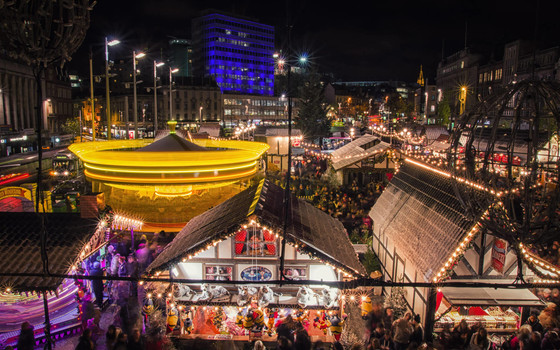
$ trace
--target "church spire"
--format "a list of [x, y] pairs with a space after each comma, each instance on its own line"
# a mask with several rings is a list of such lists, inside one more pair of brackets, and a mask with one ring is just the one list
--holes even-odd
[[418, 84], [423, 87], [425, 85], [423, 73], [422, 64], [420, 67], [420, 71], [417, 81]]

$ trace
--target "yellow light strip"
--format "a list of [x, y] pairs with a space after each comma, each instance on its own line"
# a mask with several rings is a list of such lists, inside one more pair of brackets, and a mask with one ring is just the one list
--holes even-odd
[[531, 263], [537, 267], [542, 269], [557, 276], [557, 278], [560, 277], [560, 268], [558, 268], [553, 264], [538, 257], [532, 253], [527, 249], [525, 247], [522, 243], [519, 243], [519, 246], [523, 255], [523, 258]]
[[223, 171], [227, 171], [248, 168], [252, 167], [257, 165], [257, 161], [253, 161], [247, 164], [237, 166], [221, 167], [215, 167], [211, 169], [204, 169], [200, 168], [190, 169], [182, 169], [172, 170], [164, 168], [159, 168], [151, 170], [143, 170], [136, 168], [114, 168], [98, 166], [87, 163], [84, 166], [89, 169], [107, 172], [129, 173], [134, 174], [164, 174], [199, 173], [206, 172]]
[[219, 175], [211, 177], [205, 177], [173, 178], [162, 178], [124, 177], [94, 174], [87, 170], [84, 170], [85, 176], [91, 179], [112, 182], [135, 183], [158, 184], [171, 184], [190, 183], [211, 182], [215, 182], [227, 180], [238, 179], [254, 175], [258, 169], [254, 168], [248, 171], [225, 175]]

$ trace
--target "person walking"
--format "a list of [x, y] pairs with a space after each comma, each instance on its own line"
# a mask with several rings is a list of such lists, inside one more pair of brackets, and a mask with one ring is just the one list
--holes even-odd
[[33, 350], [35, 345], [34, 329], [28, 321], [22, 323], [21, 327], [21, 331], [16, 346], [18, 350]]
[[[95, 302], [99, 309], [102, 309], [103, 303], [103, 292], [104, 288], [102, 279], [93, 279], [91, 282], [95, 298]], [[103, 270], [102, 270], [99, 262], [95, 261], [90, 272], [91, 276], [99, 277], [103, 277]]]
[[412, 313], [408, 310], [403, 317], [395, 321], [392, 326], [393, 336], [394, 345], [396, 350], [405, 350], [410, 342], [410, 338], [413, 332], [413, 328], [410, 321], [412, 318]]
[[88, 328], [86, 328], [83, 332], [79, 339], [79, 341], [76, 347], [76, 350], [93, 350], [95, 349], [95, 345], [92, 339], [92, 330]]

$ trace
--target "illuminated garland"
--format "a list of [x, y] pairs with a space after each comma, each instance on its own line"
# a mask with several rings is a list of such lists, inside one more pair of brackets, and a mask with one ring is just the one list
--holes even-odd
[[463, 256], [466, 250], [470, 249], [472, 241], [480, 230], [482, 226], [480, 222], [485, 217], [488, 215], [489, 209], [487, 209], [481, 216], [474, 226], [469, 230], [465, 237], [461, 240], [459, 244], [445, 263], [443, 267], [438, 271], [435, 277], [433, 277], [433, 282], [438, 283], [445, 279], [445, 278], [449, 277], [454, 268], [458, 263]]
[[[173, 264], [173, 262], [186, 262], [202, 252], [214, 247], [219, 243], [231, 237], [236, 235], [242, 231], [247, 229], [251, 224], [270, 232], [276, 239], [280, 238], [280, 235], [269, 228], [253, 220], [249, 222], [241, 225], [233, 232], [229, 233], [225, 232], [222, 234], [209, 240], [200, 242], [197, 246], [190, 249], [186, 252], [182, 254], [182, 257], [172, 259], [171, 261], [162, 266], [167, 267]], [[355, 278], [361, 276], [359, 272], [348, 267], [331, 258], [326, 257], [309, 247], [302, 241], [294, 238], [287, 238], [287, 243], [293, 246], [298, 252], [307, 254], [311, 259], [320, 261], [330, 267], [347, 277], [351, 277]], [[156, 271], [154, 275], [158, 276], [163, 271]]]
[[[516, 246], [516, 253], [522, 256], [525, 262], [534, 273], [540, 278], [546, 280], [544, 283], [558, 283], [560, 280], [560, 269], [554, 265], [538, 257], [529, 251], [529, 248], [524, 246], [523, 243], [519, 243], [518, 249]], [[538, 270], [544, 270], [548, 273], [544, 273]], [[545, 282], [551, 280], [551, 282]]]

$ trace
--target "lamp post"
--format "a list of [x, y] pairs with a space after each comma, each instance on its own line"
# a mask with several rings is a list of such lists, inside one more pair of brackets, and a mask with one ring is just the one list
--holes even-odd
[[107, 104], [106, 108], [107, 130], [107, 140], [111, 140], [111, 122], [110, 101], [110, 93], [109, 82], [108, 63], [109, 60], [108, 55], [108, 47], [117, 45], [121, 42], [115, 39], [110, 41], [105, 36], [105, 66], [106, 88], [106, 102]]
[[202, 123], [202, 112], [203, 108], [201, 105], [199, 108], [199, 122]]
[[137, 114], [138, 110], [137, 99], [137, 94], [136, 77], [137, 73], [136, 64], [136, 60], [145, 57], [145, 53], [141, 52], [137, 53], [136, 51], [133, 51], [133, 103], [134, 107], [133, 111], [134, 131], [134, 139], [138, 138], [138, 118]]
[[94, 94], [93, 73], [93, 65], [92, 60], [93, 62], [92, 55], [93, 57], [91, 46], [90, 47], [89, 65], [90, 71], [90, 98], [91, 106], [92, 128], [92, 141], [95, 141], [96, 130], [95, 127], [95, 118], [94, 99]]
[[154, 125], [153, 123], [154, 131], [154, 138], [156, 138], [158, 126], [157, 113], [157, 68], [163, 66], [165, 62], [158, 62], [154, 60], [153, 62], [154, 76]]
[[177, 68], [173, 68], [169, 67], [169, 79], [170, 83], [169, 90], [170, 88], [169, 106], [170, 116], [169, 120], [173, 120], [172, 105], [172, 91], [173, 93], [172, 86], [173, 82], [172, 77], [173, 74], [178, 72], [180, 70]]

